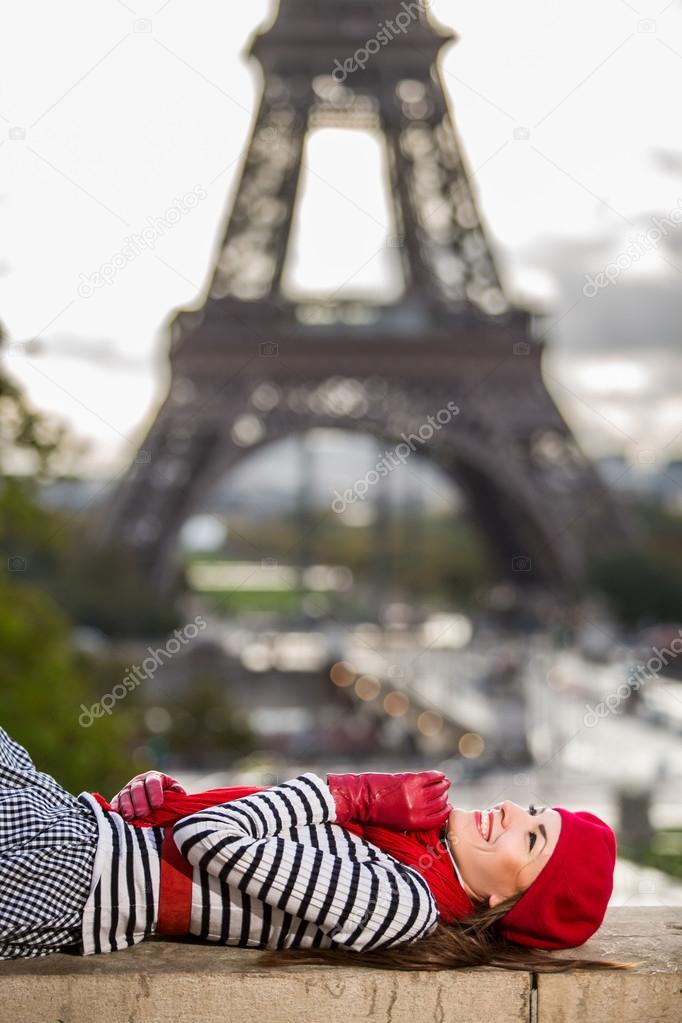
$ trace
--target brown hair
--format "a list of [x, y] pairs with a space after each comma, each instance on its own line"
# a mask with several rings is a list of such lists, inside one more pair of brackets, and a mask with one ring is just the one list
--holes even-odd
[[299, 947], [267, 951], [259, 957], [259, 966], [271, 967], [299, 964], [322, 964], [356, 966], [396, 970], [438, 970], [480, 966], [549, 973], [583, 968], [600, 969], [629, 969], [638, 964], [591, 959], [555, 957], [551, 952], [519, 945], [505, 940], [498, 932], [497, 924], [501, 917], [513, 907], [523, 893], [519, 893], [493, 908], [481, 903], [469, 917], [446, 924], [440, 920], [433, 932], [426, 937], [399, 945], [360, 952], [337, 946], [325, 949]]

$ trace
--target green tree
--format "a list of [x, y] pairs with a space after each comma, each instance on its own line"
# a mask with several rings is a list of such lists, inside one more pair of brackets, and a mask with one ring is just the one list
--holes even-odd
[[183, 699], [168, 707], [172, 721], [166, 735], [169, 750], [173, 755], [183, 757], [198, 765], [207, 766], [221, 764], [253, 751], [256, 745], [256, 739], [245, 716], [231, 704], [225, 692], [225, 680], [209, 675], [195, 677]]
[[[90, 512], [87, 508], [80, 512], [53, 510], [40, 503], [40, 487], [46, 483], [73, 478], [64, 471], [76, 465], [85, 448], [64, 426], [48, 416], [32, 410], [18, 387], [0, 369], [0, 559], [15, 583], [27, 581], [41, 587], [78, 623], [98, 628], [110, 635], [159, 634], [169, 632], [180, 625], [179, 613], [172, 602], [160, 599], [150, 589], [130, 553], [120, 549], [83, 542]], [[0, 324], [0, 347], [4, 335]]]
[[[61, 425], [31, 409], [18, 387], [0, 369], [0, 595], [0, 724], [28, 749], [38, 768], [54, 775], [68, 790], [97, 789], [106, 793], [114, 790], [142, 767], [131, 758], [132, 717], [127, 707], [86, 727], [78, 722], [82, 704], [89, 706], [124, 674], [118, 664], [107, 659], [94, 661], [78, 651], [73, 642], [73, 622], [67, 610], [57, 604], [49, 591], [59, 591], [58, 580], [74, 571], [77, 528], [41, 505], [37, 498], [39, 484], [54, 478], [81, 448]], [[111, 577], [101, 576], [100, 589], [116, 574], [112, 571]]]
[[[13, 585], [0, 578], [0, 676], [2, 680], [0, 723], [9, 733], [26, 747], [38, 768], [51, 774], [69, 791], [98, 790], [109, 795], [140, 768], [129, 753], [132, 730], [130, 715], [122, 710], [95, 720], [89, 728], [79, 723], [83, 705], [90, 706], [96, 697], [89, 681], [87, 659], [73, 649], [71, 624], [48, 597], [31, 584]], [[110, 676], [120, 678], [122, 673], [116, 673], [112, 664]]]
[[682, 621], [682, 569], [663, 556], [652, 544], [639, 547], [624, 549], [593, 559], [590, 574], [592, 586], [604, 596], [621, 622], [627, 626], [639, 626], [661, 621]]
[[633, 511], [639, 521], [641, 539], [631, 546], [610, 549], [606, 552], [593, 551], [590, 559], [587, 586], [604, 596], [621, 622], [627, 626], [645, 625], [656, 622], [682, 621], [682, 515], [651, 504], [642, 504]]

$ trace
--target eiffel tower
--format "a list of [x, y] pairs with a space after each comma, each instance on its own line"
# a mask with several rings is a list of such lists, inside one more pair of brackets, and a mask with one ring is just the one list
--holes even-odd
[[[532, 337], [529, 312], [508, 302], [479, 214], [466, 162], [443, 89], [437, 62], [439, 51], [457, 36], [431, 20], [421, 3], [394, 0], [281, 0], [270, 28], [254, 37], [249, 54], [261, 64], [264, 85], [206, 301], [198, 308], [177, 310], [168, 321], [171, 386], [130, 468], [101, 514], [99, 535], [127, 545], [160, 592], [178, 584], [177, 534], [216, 479], [261, 445], [320, 426], [371, 433], [392, 449], [407, 437], [418, 457], [429, 457], [463, 488], [501, 574], [561, 588], [581, 577], [588, 540], [598, 543], [618, 530], [619, 513], [549, 395], [541, 375], [542, 342]], [[327, 127], [368, 129], [383, 140], [395, 233], [392, 241], [405, 285], [399, 298], [390, 304], [340, 298], [294, 300], [281, 289], [307, 133]], [[452, 406], [458, 410], [441, 429], [439, 412]], [[432, 435], [422, 442], [429, 421]]]

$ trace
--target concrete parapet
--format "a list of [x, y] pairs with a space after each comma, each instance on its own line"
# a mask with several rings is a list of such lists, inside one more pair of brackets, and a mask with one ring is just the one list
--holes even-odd
[[641, 962], [636, 970], [625, 972], [579, 971], [551, 975], [484, 969], [408, 973], [348, 967], [294, 966], [268, 971], [257, 965], [258, 951], [174, 942], [155, 939], [118, 953], [86, 957], [58, 954], [33, 960], [0, 962], [0, 1023], [193, 1023], [252, 1020], [268, 1023], [365, 1023], [376, 1020], [391, 1023], [544, 1023], [609, 1023], [632, 1023], [654, 1019], [659, 1023], [682, 1022], [682, 914], [678, 909], [612, 909], [600, 933], [579, 951], [581, 955]]

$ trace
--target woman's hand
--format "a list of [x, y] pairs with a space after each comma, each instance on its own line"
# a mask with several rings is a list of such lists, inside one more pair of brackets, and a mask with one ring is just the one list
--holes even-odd
[[352, 820], [384, 826], [397, 830], [423, 830], [439, 826], [448, 818], [451, 808], [447, 801], [447, 791], [452, 783], [439, 771], [426, 771], [415, 773], [387, 774], [375, 773], [337, 775], [327, 775], [327, 782], [335, 802], [337, 811], [337, 822], [342, 823]]
[[152, 770], [137, 775], [112, 798], [111, 807], [127, 820], [148, 816], [151, 811], [161, 806], [164, 800], [164, 794], [167, 789], [183, 793], [187, 791], [171, 776]]

